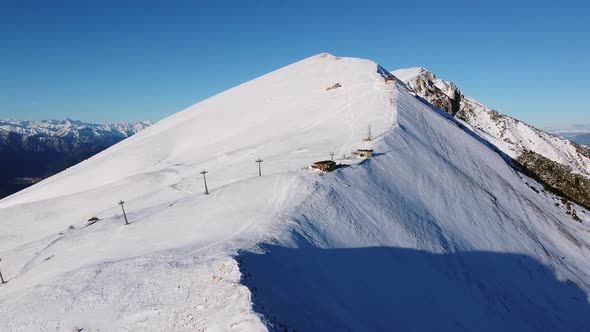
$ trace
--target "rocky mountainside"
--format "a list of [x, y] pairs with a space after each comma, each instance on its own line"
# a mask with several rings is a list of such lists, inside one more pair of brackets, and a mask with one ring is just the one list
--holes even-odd
[[34, 121], [0, 120], [0, 156], [3, 162], [0, 166], [0, 198], [16, 192], [44, 178], [57, 173], [68, 167], [72, 166], [140, 131], [151, 125], [150, 122], [103, 124], [93, 124], [69, 119], [59, 120]]
[[525, 173], [544, 183], [547, 188], [589, 208], [587, 199], [590, 195], [590, 154], [586, 148], [569, 140], [543, 131], [514, 118], [487, 107], [464, 94], [454, 83], [442, 80], [423, 67], [402, 69], [392, 72], [400, 79], [419, 97], [451, 115], [471, 132], [487, 141], [513, 161], [518, 168], [526, 168]]

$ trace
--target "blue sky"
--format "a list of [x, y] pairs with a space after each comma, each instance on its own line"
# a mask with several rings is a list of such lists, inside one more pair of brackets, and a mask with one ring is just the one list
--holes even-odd
[[68, 117], [94, 122], [158, 120], [214, 94], [288, 64], [318, 53], [327, 52], [340, 56], [371, 58], [389, 69], [419, 66], [426, 67], [442, 78], [453, 81], [466, 93], [491, 107], [540, 127], [559, 127], [590, 122], [590, 109], [587, 98], [590, 94], [590, 6], [582, 1], [424, 1], [415, 2], [379, 1], [124, 1], [9, 1], [0, 1], [0, 118], [39, 119]]

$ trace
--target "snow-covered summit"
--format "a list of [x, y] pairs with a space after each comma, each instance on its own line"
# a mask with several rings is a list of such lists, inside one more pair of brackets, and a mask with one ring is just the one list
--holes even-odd
[[[317, 331], [450, 330], [493, 331], [584, 330], [590, 323], [588, 299], [590, 267], [586, 259], [590, 251], [586, 211], [568, 202], [569, 209], [577, 209], [583, 223], [573, 222], [566, 212], [566, 205], [533, 180], [516, 172], [484, 142], [463, 130], [445, 114], [423, 102], [397, 80], [387, 84], [374, 61], [322, 54], [292, 64], [189, 107], [84, 162], [0, 202], [0, 268], [8, 283], [0, 287], [0, 319], [0, 330], [100, 330]], [[307, 170], [312, 163], [332, 158], [344, 166], [328, 174]], [[368, 160], [350, 157], [359, 148], [373, 148], [375, 156]], [[131, 225], [126, 225], [118, 201], [122, 200]], [[205, 175], [210, 194], [203, 195]], [[262, 177], [258, 172], [257, 159], [262, 159]]]
[[[349, 155], [362, 143], [370, 124], [375, 138], [396, 124], [385, 84], [378, 84], [380, 77], [372, 61], [335, 57], [324, 53], [286, 67], [236, 87], [192, 106], [168, 118], [94, 157], [90, 160], [50, 179], [37, 187], [19, 194], [8, 202], [1, 202], [0, 206], [49, 198], [103, 186], [118, 180], [142, 174], [177, 173], [184, 179], [178, 186], [185, 186], [188, 180], [190, 184], [202, 169], [211, 171], [211, 185], [222, 185], [251, 176], [253, 160], [261, 156], [265, 161], [266, 174], [298, 170], [316, 161], [329, 158], [332, 151], [338, 159]], [[339, 82], [342, 87], [332, 90], [326, 89]]]
[[417, 77], [430, 71], [423, 67], [410, 67], [412, 68], [398, 69], [392, 72], [393, 73], [394, 73], [396, 77], [404, 82], [409, 82], [413, 80]]

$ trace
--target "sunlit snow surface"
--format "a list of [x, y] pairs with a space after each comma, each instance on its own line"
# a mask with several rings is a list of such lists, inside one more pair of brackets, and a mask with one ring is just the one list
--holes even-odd
[[[587, 293], [590, 289], [588, 212], [579, 212], [585, 223], [574, 223], [551, 195], [531, 190], [535, 183], [519, 176], [490, 148], [417, 99], [401, 85], [384, 83], [374, 62], [321, 54], [304, 60], [227, 91], [195, 105], [110, 148], [95, 157], [0, 202], [0, 268], [8, 283], [0, 287], [0, 330], [50, 330], [163, 331], [256, 331], [294, 329], [298, 331], [459, 330], [589, 330], [590, 316]], [[348, 166], [326, 175], [304, 169], [315, 161], [330, 159], [330, 153]], [[365, 162], [346, 158], [357, 148], [374, 148], [377, 156]], [[118, 201], [123, 199], [131, 224], [125, 227]], [[206, 170], [210, 195], [203, 195], [202, 170]], [[262, 177], [258, 177], [257, 159], [262, 158]], [[366, 143], [369, 124], [374, 141]], [[90, 226], [87, 220], [94, 216], [102, 219]], [[326, 91], [337, 82], [343, 87]]]

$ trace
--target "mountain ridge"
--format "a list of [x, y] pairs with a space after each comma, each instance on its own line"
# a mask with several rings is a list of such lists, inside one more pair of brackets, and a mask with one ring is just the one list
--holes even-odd
[[564, 197], [590, 208], [590, 154], [586, 148], [571, 141], [547, 132], [527, 124], [517, 119], [487, 107], [470, 97], [465, 95], [455, 84], [441, 79], [423, 67], [417, 67], [393, 71], [408, 87], [412, 91], [428, 102], [451, 115], [477, 135], [490, 143], [512, 160], [519, 167], [524, 168], [524, 172], [540, 181], [550, 190]]
[[[155, 330], [310, 331], [454, 330], [489, 331], [587, 330], [589, 319], [590, 232], [588, 211], [571, 202], [583, 222], [573, 222], [559, 199], [534, 180], [519, 173], [482, 138], [466, 130], [452, 116], [419, 98], [400, 81], [385, 80], [377, 62], [320, 54], [282, 68], [196, 104], [85, 161], [18, 194], [0, 201], [0, 249], [3, 273], [10, 282], [0, 287], [0, 317], [0, 329]], [[309, 168], [314, 162], [333, 158], [341, 167], [326, 173]], [[360, 149], [373, 149], [371, 159], [352, 155]]]

